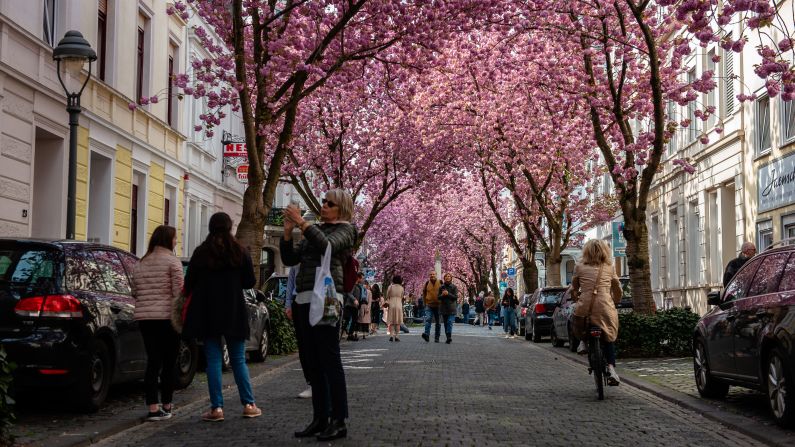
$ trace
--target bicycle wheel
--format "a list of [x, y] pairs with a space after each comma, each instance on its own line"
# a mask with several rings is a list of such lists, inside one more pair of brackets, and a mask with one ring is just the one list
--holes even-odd
[[604, 397], [604, 370], [605, 372], [604, 359], [601, 344], [599, 340], [592, 337], [588, 340], [589, 354], [589, 361], [594, 377], [597, 389], [598, 399], [603, 401]]

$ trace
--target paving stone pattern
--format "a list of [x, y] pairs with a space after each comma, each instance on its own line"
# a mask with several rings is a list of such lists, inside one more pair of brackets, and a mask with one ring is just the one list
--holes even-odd
[[[696, 414], [629, 386], [608, 389], [606, 401], [597, 401], [593, 381], [582, 366], [522, 339], [502, 339], [502, 331], [456, 325], [452, 345], [422, 341], [417, 330], [401, 335], [401, 343], [390, 343], [383, 335], [343, 344], [350, 408], [349, 437], [334, 444], [355, 446], [420, 445], [468, 446], [545, 445], [618, 445], [715, 446], [758, 445], [755, 441]], [[265, 414], [257, 419], [242, 419], [235, 389], [226, 391], [226, 421], [219, 423], [201, 422], [198, 415], [206, 409], [207, 400], [180, 408], [172, 420], [141, 425], [102, 441], [104, 446], [186, 446], [229, 445], [241, 446], [318, 444], [314, 439], [296, 440], [292, 433], [311, 420], [311, 402], [295, 398], [304, 385], [302, 375], [296, 362], [254, 378], [255, 395]]]

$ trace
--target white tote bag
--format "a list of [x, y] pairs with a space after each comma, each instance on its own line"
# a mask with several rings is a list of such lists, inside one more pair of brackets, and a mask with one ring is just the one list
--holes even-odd
[[330, 270], [331, 254], [331, 244], [328, 243], [325, 253], [321, 260], [321, 265], [316, 268], [315, 280], [312, 297], [310, 303], [309, 322], [311, 326], [319, 325], [336, 325], [340, 318], [341, 314], [342, 304], [341, 299], [337, 293]]

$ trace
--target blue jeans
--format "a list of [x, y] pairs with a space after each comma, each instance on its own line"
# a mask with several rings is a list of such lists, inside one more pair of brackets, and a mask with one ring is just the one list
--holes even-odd
[[[222, 347], [220, 338], [205, 338], [203, 342], [207, 366], [206, 371], [211, 404], [211, 408], [223, 408], [222, 381]], [[243, 405], [255, 403], [247, 366], [245, 362], [245, 339], [231, 339], [226, 341], [227, 348], [229, 353], [231, 366], [238, 389], [240, 400]]]
[[603, 342], [604, 349], [604, 353], [605, 357], [607, 363], [611, 365], [615, 365], [616, 361], [616, 353], [615, 342]]
[[435, 339], [438, 340], [440, 336], [440, 332], [441, 328], [440, 320], [439, 307], [426, 307], [425, 316], [425, 323], [424, 334], [429, 337], [430, 333], [432, 319], [435, 324]]
[[493, 326], [494, 321], [496, 318], [496, 313], [492, 311], [489, 311], [488, 314], [488, 326], [491, 327]]
[[516, 333], [516, 313], [514, 308], [510, 307], [506, 308], [503, 308], [503, 327], [505, 334], [509, 333], [510, 328], [510, 334], [513, 335]]
[[444, 317], [443, 315], [445, 329], [445, 333], [448, 340], [452, 338], [451, 337], [453, 327], [455, 320], [455, 315], [445, 315]]

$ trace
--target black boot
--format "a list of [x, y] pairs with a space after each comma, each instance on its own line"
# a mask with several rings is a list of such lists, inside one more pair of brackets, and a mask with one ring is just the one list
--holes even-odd
[[324, 431], [328, 426], [328, 418], [316, 418], [303, 430], [294, 433], [295, 437], [301, 438], [313, 436]]
[[317, 441], [327, 441], [345, 437], [347, 436], [347, 429], [344, 420], [332, 420], [328, 426], [324, 431], [317, 435]]

